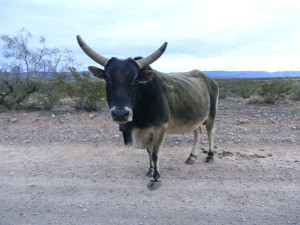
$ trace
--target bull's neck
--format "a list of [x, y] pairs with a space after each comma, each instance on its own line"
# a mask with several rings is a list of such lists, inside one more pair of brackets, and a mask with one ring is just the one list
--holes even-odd
[[146, 83], [140, 85], [138, 89], [137, 97], [135, 106], [133, 110], [133, 119], [137, 127], [146, 127], [158, 125], [165, 122], [167, 117], [167, 105], [165, 101], [165, 97], [162, 90], [160, 82], [161, 82], [160, 77], [156, 75], [152, 80]]

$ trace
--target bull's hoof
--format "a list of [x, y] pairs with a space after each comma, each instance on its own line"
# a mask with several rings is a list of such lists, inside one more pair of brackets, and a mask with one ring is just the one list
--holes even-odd
[[205, 160], [206, 163], [212, 163], [214, 160], [214, 158], [209, 156], [207, 156]]
[[196, 159], [197, 158], [191, 157], [189, 157], [186, 162], [187, 165], [193, 165], [195, 163]]
[[156, 190], [157, 189], [162, 185], [160, 180], [156, 180], [158, 181], [150, 181], [148, 185], [147, 186], [149, 190]]
[[146, 177], [147, 176], [151, 178], [152, 178], [154, 173], [154, 169], [152, 168], [150, 168], [148, 172], [146, 173]]

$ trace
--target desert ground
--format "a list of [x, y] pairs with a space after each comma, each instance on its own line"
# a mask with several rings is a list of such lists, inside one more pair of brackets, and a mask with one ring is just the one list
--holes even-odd
[[208, 145], [205, 126], [202, 130], [201, 147], [198, 151], [198, 158], [194, 165], [186, 165], [185, 161], [188, 157], [192, 148], [193, 134], [178, 135], [167, 134], [161, 153], [160, 166], [162, 185], [159, 189], [152, 191], [147, 188], [148, 155], [146, 151], [124, 146], [121, 134], [117, 125], [110, 121], [107, 107], [103, 107], [99, 112], [76, 111], [68, 108], [51, 111], [36, 111], [32, 110], [14, 111], [0, 111], [0, 225], [85, 224], [165, 224], [300, 224], [300, 102], [293, 101], [288, 104], [262, 105], [248, 105], [239, 100], [221, 100], [217, 117], [215, 139], [215, 160], [211, 165], [204, 162]]

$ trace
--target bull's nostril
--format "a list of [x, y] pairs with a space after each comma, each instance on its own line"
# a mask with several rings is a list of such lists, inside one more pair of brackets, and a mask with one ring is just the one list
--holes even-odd
[[113, 120], [118, 121], [127, 121], [129, 117], [130, 112], [127, 110], [112, 110], [111, 113]]
[[129, 114], [129, 111], [126, 111], [124, 114], [124, 116], [128, 118]]

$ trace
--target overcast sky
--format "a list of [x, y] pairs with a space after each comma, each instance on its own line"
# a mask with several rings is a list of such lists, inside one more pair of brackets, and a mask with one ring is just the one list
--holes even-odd
[[0, 34], [14, 35], [23, 28], [31, 32], [34, 37], [44, 36], [49, 47], [67, 48], [73, 51], [76, 59], [85, 67], [96, 64], [84, 54], [77, 44], [76, 35], [80, 34], [84, 41], [99, 53], [109, 58], [113, 56], [123, 58], [138, 56], [146, 56], [154, 51], [167, 41], [168, 45], [166, 53], [151, 66], [163, 72], [186, 71], [194, 69], [207, 70], [265, 70], [269, 71], [288, 70], [300, 70], [300, 0], [182, 0], [151, 0], [146, 1], [138, 0], [87, 0], [83, 1], [73, 0], [1, 0], [0, 15]]

